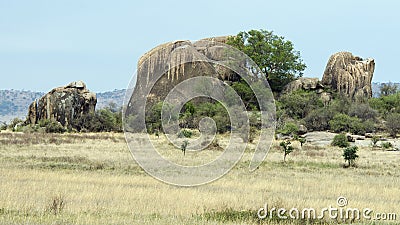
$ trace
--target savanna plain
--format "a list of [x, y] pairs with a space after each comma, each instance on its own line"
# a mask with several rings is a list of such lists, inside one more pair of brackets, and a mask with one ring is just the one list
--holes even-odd
[[[344, 168], [343, 150], [335, 147], [293, 143], [295, 149], [283, 163], [283, 154], [278, 142], [274, 143], [266, 159], [255, 172], [249, 172], [248, 167], [254, 145], [250, 145], [242, 160], [225, 176], [209, 184], [191, 188], [168, 185], [153, 178], [141, 169], [133, 159], [122, 133], [109, 133], [61, 134], [2, 132], [0, 138], [0, 224], [338, 224], [400, 224], [400, 151], [387, 151], [369, 146], [360, 147], [355, 167]], [[271, 208], [307, 208], [312, 207], [318, 210], [330, 206], [337, 207], [336, 199], [342, 195], [348, 199], [348, 207], [357, 208], [371, 208], [374, 213], [397, 213], [397, 220], [343, 220], [326, 218], [306, 220], [281, 219], [275, 216], [262, 220], [257, 217], [257, 211], [266, 204]], [[195, 157], [208, 157], [221, 154], [220, 150], [212, 149], [199, 153], [187, 153], [184, 157], [181, 150], [170, 145], [164, 136], [151, 137], [164, 155], [183, 160]], [[223, 146], [226, 136], [218, 136], [218, 139]]]

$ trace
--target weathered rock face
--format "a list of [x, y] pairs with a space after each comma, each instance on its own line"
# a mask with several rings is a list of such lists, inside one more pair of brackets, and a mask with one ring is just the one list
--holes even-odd
[[322, 90], [324, 87], [321, 82], [318, 78], [310, 78], [302, 77], [298, 79], [291, 82], [285, 86], [282, 92], [282, 94], [285, 94], [293, 92], [299, 90], [305, 90], [307, 91], [312, 90], [319, 91], [317, 90]]
[[372, 88], [371, 84], [375, 68], [375, 64], [374, 59], [363, 59], [359, 57], [355, 56], [351, 53], [347, 52], [340, 52], [331, 56], [326, 67], [322, 80], [322, 84], [330, 86], [334, 90], [338, 91], [338, 93], [342, 94], [356, 101], [372, 97]]
[[[208, 60], [223, 61], [226, 56], [226, 49], [216, 45], [210, 45], [210, 42], [221, 43], [226, 43], [228, 36], [203, 39], [193, 43], [189, 41], [177, 41], [164, 44], [156, 47], [145, 54], [138, 60], [137, 79], [137, 83], [134, 91], [136, 98], [129, 101], [134, 105], [129, 108], [136, 110], [145, 104], [147, 108], [151, 108], [153, 104], [165, 98], [172, 88], [183, 81], [190, 78], [200, 76], [206, 76], [215, 77], [227, 81], [233, 81], [237, 75], [232, 71], [222, 66], [215, 64], [210, 64]], [[147, 104], [137, 101], [138, 98], [146, 99]], [[162, 74], [159, 79], [155, 78], [158, 74]], [[151, 89], [151, 92], [147, 94], [146, 91]]]
[[63, 87], [55, 88], [39, 99], [34, 101], [29, 107], [28, 115], [26, 123], [29, 124], [34, 124], [43, 119], [48, 119], [58, 121], [64, 126], [70, 125], [72, 120], [73, 121], [80, 116], [94, 112], [97, 101], [96, 94], [87, 90], [85, 83], [81, 81], [73, 82]]

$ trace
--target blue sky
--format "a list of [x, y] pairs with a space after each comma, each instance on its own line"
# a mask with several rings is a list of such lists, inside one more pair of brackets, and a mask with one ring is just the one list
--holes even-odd
[[54, 87], [63, 85], [75, 80], [84, 80], [90, 89], [96, 92], [126, 88], [136, 68], [137, 61], [141, 55], [157, 45], [174, 40], [196, 40], [207, 37], [233, 34], [250, 29], [266, 29], [291, 40], [299, 51], [308, 67], [304, 76], [321, 78], [329, 56], [337, 51], [348, 51], [365, 58], [374, 57], [377, 65], [373, 81], [400, 81], [398, 74], [398, 57], [400, 53], [400, 1], [392, 0], [382, 0], [290, 1], [281, 0], [277, 1], [238, 1], [234, 0], [226, 1], [207, 0], [197, 1], [102, 1], [98, 0], [76, 1], [43, 1], [0, 0], [0, 89], [19, 89], [39, 91], [47, 91]]

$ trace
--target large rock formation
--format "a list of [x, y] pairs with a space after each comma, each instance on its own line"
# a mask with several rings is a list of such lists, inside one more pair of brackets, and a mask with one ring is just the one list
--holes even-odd
[[349, 52], [340, 52], [331, 56], [326, 67], [322, 80], [322, 84], [329, 86], [334, 90], [338, 91], [338, 93], [342, 94], [354, 100], [360, 100], [372, 97], [372, 89], [371, 84], [374, 72], [375, 66], [374, 59], [363, 59], [359, 57], [355, 56]]
[[[171, 89], [183, 81], [190, 78], [200, 76], [209, 76], [218, 78], [229, 82], [237, 77], [234, 72], [224, 67], [217, 64], [210, 64], [209, 60], [218, 61], [223, 61], [226, 56], [226, 49], [216, 44], [209, 43], [225, 43], [229, 37], [218, 37], [203, 39], [193, 43], [189, 41], [175, 41], [158, 46], [145, 54], [138, 60], [137, 78], [137, 82], [134, 92], [142, 98], [147, 100], [146, 104], [136, 101], [138, 96], [130, 101], [140, 105], [129, 108], [136, 109], [142, 105], [146, 105], [146, 107], [151, 108], [153, 104], [165, 98]], [[145, 91], [150, 89], [152, 90], [148, 95]], [[158, 74], [162, 74], [158, 80], [157, 76]]]
[[36, 124], [39, 120], [48, 119], [58, 121], [64, 126], [68, 126], [76, 119], [80, 116], [94, 112], [97, 101], [95, 93], [89, 91], [86, 87], [85, 83], [81, 81], [73, 82], [63, 87], [55, 88], [39, 99], [34, 101], [30, 106], [26, 123], [29, 124]]

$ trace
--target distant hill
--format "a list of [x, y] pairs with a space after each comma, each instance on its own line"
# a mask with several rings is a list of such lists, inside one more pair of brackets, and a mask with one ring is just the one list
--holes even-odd
[[[29, 105], [36, 99], [41, 97], [46, 93], [20, 90], [0, 90], [0, 123], [7, 123], [14, 118], [19, 117], [17, 118], [25, 119], [27, 115]], [[99, 93], [97, 93], [97, 97], [98, 101], [96, 108], [99, 109], [103, 108], [107, 106], [111, 103], [114, 103], [115, 107], [122, 107], [125, 94], [125, 90], [124, 89], [120, 90], [117, 90]]]
[[25, 118], [29, 106], [35, 99], [39, 98], [44, 95], [44, 93], [38, 92], [27, 91], [11, 90], [0, 90], [0, 123], [7, 122], [16, 117], [21, 118]]
[[95, 94], [97, 95], [97, 103], [96, 107], [97, 109], [101, 109], [109, 105], [111, 104], [109, 103], [114, 103], [117, 108], [122, 107], [125, 95], [125, 91], [127, 90], [123, 89], [119, 90], [115, 89], [114, 91], [111, 91], [99, 93]]

